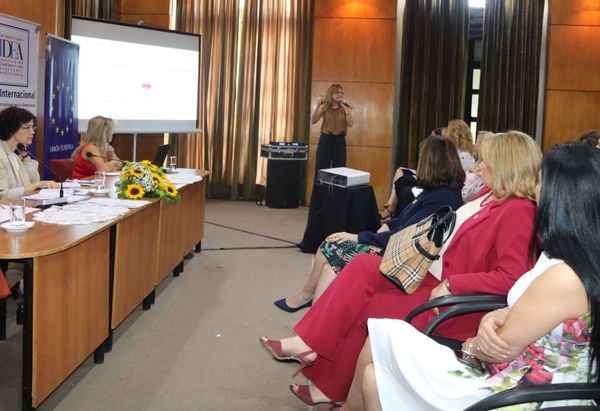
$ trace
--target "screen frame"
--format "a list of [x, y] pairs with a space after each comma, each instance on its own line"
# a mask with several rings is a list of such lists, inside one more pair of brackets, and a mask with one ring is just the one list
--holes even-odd
[[[116, 122], [115, 133], [128, 133], [132, 134], [145, 133], [196, 133], [202, 131], [199, 127], [199, 116], [201, 89], [201, 35], [145, 26], [78, 16], [72, 16], [72, 28], [71, 41], [80, 45], [72, 36], [96, 38], [104, 40], [125, 42], [137, 44], [171, 48], [176, 49], [191, 50], [198, 53], [197, 70], [198, 74], [195, 107], [195, 119], [179, 120], [159, 120], [154, 117], [145, 119], [123, 119], [114, 114], [97, 113], [94, 115], [102, 115], [113, 118]], [[77, 122], [80, 134], [86, 131], [89, 118], [82, 118], [80, 113]], [[81, 97], [77, 104], [81, 110]]]

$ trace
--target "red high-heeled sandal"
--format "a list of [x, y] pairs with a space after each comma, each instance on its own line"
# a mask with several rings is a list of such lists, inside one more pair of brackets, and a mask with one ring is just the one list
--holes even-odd
[[[292, 393], [298, 398], [306, 404], [312, 406], [319, 404], [326, 404], [332, 406], [332, 410], [342, 405], [334, 401], [325, 401], [315, 402], [312, 398], [310, 392], [310, 387], [307, 385], [292, 384], [289, 387]], [[297, 390], [293, 389], [297, 386]]]
[[283, 361], [295, 361], [300, 362], [301, 366], [297, 369], [293, 375], [294, 377], [301, 371], [305, 368], [313, 366], [314, 361], [305, 358], [315, 352], [311, 350], [295, 355], [287, 356], [283, 354], [282, 348], [281, 341], [277, 340], [272, 340], [265, 336], [258, 339], [261, 343], [269, 352], [276, 360]]

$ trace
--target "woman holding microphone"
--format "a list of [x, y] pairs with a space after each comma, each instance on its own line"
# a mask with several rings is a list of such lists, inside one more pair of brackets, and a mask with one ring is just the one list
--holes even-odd
[[320, 95], [317, 101], [317, 105], [311, 115], [311, 124], [315, 124], [322, 118], [321, 128], [321, 132], [317, 148], [315, 166], [315, 181], [317, 181], [319, 170], [335, 167], [345, 167], [346, 163], [346, 141], [345, 137], [349, 127], [353, 127], [354, 121], [351, 107], [344, 98], [344, 92], [341, 85], [337, 84], [332, 84], [327, 90], [324, 97]]

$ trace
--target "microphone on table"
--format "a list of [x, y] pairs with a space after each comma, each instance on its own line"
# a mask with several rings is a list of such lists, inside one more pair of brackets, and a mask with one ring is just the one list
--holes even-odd
[[339, 101], [338, 102], [348, 108], [353, 109], [353, 105], [352, 107], [348, 102], [343, 101], [343, 99], [341, 98], [337, 100]]
[[123, 160], [117, 159], [112, 159], [108, 157], [106, 157], [99, 155], [94, 154], [90, 152], [87, 152], [86, 155], [86, 157], [90, 158], [93, 157], [98, 157], [108, 161], [117, 161], [123, 163]]
[[49, 199], [44, 199], [36, 201], [33, 205], [34, 207], [43, 208], [47, 208], [53, 205], [63, 205], [67, 204], [67, 200], [63, 196], [63, 180], [58, 173], [53, 170], [47, 165], [41, 161], [28, 151], [25, 145], [21, 143], [17, 143], [17, 149], [22, 153], [26, 153], [21, 157], [24, 158], [28, 156], [39, 163], [45, 168], [52, 174], [57, 177], [60, 182], [59, 198]]

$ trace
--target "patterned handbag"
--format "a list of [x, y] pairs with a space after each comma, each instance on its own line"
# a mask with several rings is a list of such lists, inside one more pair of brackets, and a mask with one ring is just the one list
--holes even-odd
[[405, 228], [391, 236], [379, 267], [380, 272], [401, 289], [408, 294], [412, 294], [420, 285], [434, 260], [439, 259], [439, 251], [454, 229], [456, 218], [455, 213], [450, 206], [443, 206], [433, 214], [414, 224]]

